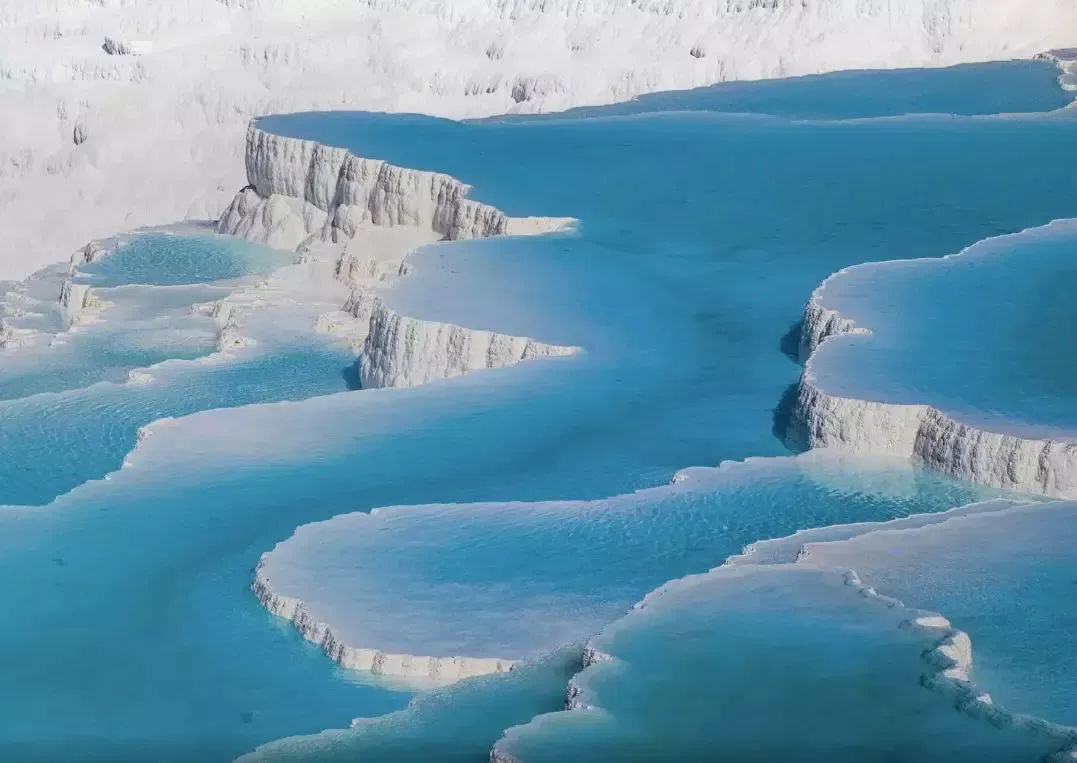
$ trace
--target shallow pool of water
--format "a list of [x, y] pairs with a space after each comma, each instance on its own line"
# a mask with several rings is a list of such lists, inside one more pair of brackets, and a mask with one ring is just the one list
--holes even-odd
[[98, 286], [119, 286], [135, 284], [165, 286], [196, 284], [255, 275], [268, 275], [278, 268], [294, 262], [296, 258], [294, 254], [251, 244], [241, 239], [223, 236], [198, 236], [147, 232], [132, 237], [117, 247], [111, 254], [97, 261], [79, 267], [80, 280]]
[[[582, 345], [585, 355], [481, 374], [413, 390], [350, 391], [336, 350], [277, 341], [260, 342], [255, 356], [223, 366], [195, 366], [141, 388], [109, 386], [62, 392], [54, 406], [23, 395], [2, 404], [11, 417], [6, 501], [36, 503], [114, 468], [140, 425], [155, 417], [233, 406], [155, 425], [121, 472], [84, 484], [44, 507], [0, 511], [0, 606], [11, 615], [0, 636], [0, 758], [92, 760], [222, 761], [280, 736], [309, 733], [402, 707], [411, 694], [339, 671], [288, 627], [262, 611], [248, 589], [257, 558], [302, 524], [394, 504], [601, 498], [663, 483], [680, 468], [754, 456], [788, 455], [772, 431], [784, 413], [780, 401], [799, 373], [787, 340], [814, 285], [839, 267], [880, 258], [941, 256], [984, 238], [1065, 216], [1074, 194], [1077, 126], [1071, 119], [918, 117], [814, 123], [709, 112], [507, 124], [459, 124], [413, 117], [333, 114], [264, 120], [262, 127], [347, 146], [400, 164], [446, 171], [475, 186], [475, 195], [514, 214], [570, 215], [581, 219], [580, 234], [438, 246], [417, 256], [415, 272], [387, 295], [391, 305], [417, 315]], [[126, 283], [189, 283], [192, 279], [231, 277], [233, 261], [191, 271], [155, 251], [140, 265], [165, 275], [130, 275]], [[1020, 88], [1021, 78], [994, 72], [978, 83], [985, 89]], [[244, 403], [306, 397], [306, 402], [248, 408]], [[1058, 91], [1043, 86], [1042, 108], [1059, 106]], [[948, 494], [919, 508], [941, 510], [956, 497]], [[1050, 75], [1040, 66], [1026, 74], [1042, 86]]]

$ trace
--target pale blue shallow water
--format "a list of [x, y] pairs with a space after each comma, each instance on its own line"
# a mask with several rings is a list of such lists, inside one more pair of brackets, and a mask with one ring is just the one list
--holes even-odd
[[[877, 258], [944, 255], [990, 235], [1025, 228], [1069, 213], [1077, 141], [1071, 120], [926, 118], [817, 124], [706, 113], [507, 125], [455, 124], [411, 117], [324, 115], [264, 120], [264, 127], [352, 146], [401, 164], [447, 171], [476, 186], [475, 195], [512, 213], [573, 215], [582, 219], [581, 235], [457, 245], [436, 250], [461, 261], [441, 300], [424, 300], [421, 282], [440, 254], [420, 254], [415, 278], [389, 298], [425, 317], [453, 318], [586, 346], [588, 354], [412, 391], [347, 392], [298, 405], [221, 412], [149, 437], [150, 456], [110, 480], [81, 487], [46, 508], [0, 512], [0, 606], [13, 615], [0, 635], [0, 756], [15, 760], [102, 760], [223, 761], [271, 739], [346, 725], [350, 718], [400, 709], [409, 695], [346, 675], [259, 608], [247, 589], [257, 557], [302, 524], [386, 504], [599, 498], [663, 482], [680, 467], [786, 452], [771, 432], [778, 402], [800, 370], [781, 348], [812, 287], [837, 268]], [[16, 410], [5, 487], [37, 501], [114, 467], [138, 420], [260, 400], [309, 397], [347, 388], [337, 354], [312, 348], [260, 346], [258, 363], [202, 370], [128, 394], [109, 388], [75, 392], [55, 429], [18, 416], [35, 398], [4, 403]], [[984, 93], [1013, 89], [1031, 110], [1019, 81], [1036, 82], [1045, 109], [1060, 105], [1048, 71], [1037, 65], [1017, 78], [1002, 69], [977, 81]], [[61, 441], [68, 466], [26, 478], [22, 450], [55, 457]], [[948, 487], [916, 504], [925, 510], [941, 510], [966, 493]], [[828, 517], [793, 515], [766, 531], [780, 534]], [[552, 690], [518, 711], [557, 710], [563, 698]], [[892, 517], [890, 504], [869, 502], [862, 519]]]
[[[169, 359], [193, 359], [213, 352], [217, 329], [208, 317], [187, 314], [190, 307], [225, 297], [241, 279], [263, 275], [294, 261], [295, 256], [228, 237], [146, 233], [133, 236], [118, 246], [113, 254], [95, 263], [80, 265], [72, 280], [90, 284], [99, 299], [112, 304], [101, 315], [109, 322], [105, 327], [91, 322], [62, 337], [62, 347], [27, 347], [5, 359], [0, 376], [0, 401], [43, 393], [76, 390], [101, 381], [123, 382], [131, 369], [144, 368]], [[49, 268], [31, 278], [28, 291], [42, 301], [35, 309], [58, 314], [42, 316], [42, 322], [59, 321], [57, 295], [67, 268]], [[53, 332], [61, 326], [49, 326]]]
[[267, 275], [278, 268], [296, 261], [294, 254], [251, 244], [241, 239], [215, 236], [188, 236], [160, 233], [145, 233], [133, 237], [122, 245], [112, 254], [96, 262], [80, 266], [81, 281], [100, 286], [117, 286], [135, 284], [171, 286], [202, 283], [256, 274]]
[[[146, 369], [162, 361], [203, 359], [215, 351], [216, 326], [210, 318], [185, 314], [191, 305], [227, 295], [236, 279], [291, 264], [295, 256], [224, 237], [147, 234], [136, 236], [98, 263], [81, 266], [76, 277], [93, 282], [100, 298], [114, 303], [88, 331], [66, 334], [62, 347], [34, 348], [29, 359], [19, 350], [12, 354], [13, 371], [0, 377], [0, 420], [0, 505], [40, 505], [88, 480], [100, 478], [120, 467], [125, 455], [134, 447], [138, 428], [160, 418], [181, 416], [201, 410], [309, 397], [349, 389], [347, 371], [355, 357], [346, 346], [322, 341], [282, 344], [265, 353], [248, 352], [236, 362], [188, 363], [148, 371], [157, 378], [150, 384], [125, 384], [130, 369]], [[178, 286], [210, 283], [202, 288], [159, 289], [152, 286]]]
[[109, 332], [96, 336], [83, 336], [69, 342], [61, 356], [53, 347], [33, 352], [41, 359], [37, 362], [30, 362], [21, 368], [6, 370], [0, 382], [0, 400], [6, 402], [34, 395], [76, 390], [98, 382], [122, 383], [132, 369], [142, 368], [170, 359], [195, 359], [214, 351], [214, 331], [210, 321], [186, 320], [187, 328], [176, 331], [162, 332], [153, 337], [155, 344], [147, 346], [139, 332], [133, 336], [130, 332]]
[[349, 389], [345, 371], [355, 358], [345, 347], [283, 346], [268, 354], [234, 362], [179, 368], [162, 375], [163, 379], [146, 385], [101, 383], [85, 389], [0, 402], [0, 459], [3, 463], [0, 485], [0, 505], [41, 505], [87, 480], [100, 478], [120, 467], [125, 455], [135, 446], [138, 428], [160, 418], [181, 416], [201, 410], [294, 399]]
[[585, 641], [669, 579], [707, 571], [755, 540], [785, 536], [797, 529], [872, 520], [887, 520], [968, 503], [985, 494], [972, 486], [918, 470], [901, 459], [864, 459], [827, 453], [809, 453], [796, 458], [777, 458], [688, 470], [676, 484], [595, 501], [431, 505], [389, 508], [372, 515], [357, 512], [305, 527], [270, 555], [264, 570], [278, 592], [301, 599], [314, 618], [329, 623], [346, 643], [398, 653], [518, 659], [539, 657], [560, 644]]

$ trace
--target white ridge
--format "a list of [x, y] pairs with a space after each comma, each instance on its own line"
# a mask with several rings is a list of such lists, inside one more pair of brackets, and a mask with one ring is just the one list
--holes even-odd
[[580, 348], [548, 344], [524, 337], [519, 337], [488, 331], [468, 329], [456, 325], [410, 318], [386, 307], [380, 300], [376, 300], [371, 310], [370, 327], [359, 365], [361, 385], [365, 388], [418, 386], [435, 380], [455, 377], [474, 370], [500, 368], [530, 359], [571, 355], [580, 352]]
[[256, 570], [252, 589], [261, 604], [272, 614], [289, 619], [304, 639], [320, 645], [327, 656], [342, 667], [373, 672], [377, 675], [424, 679], [446, 684], [467, 677], [510, 671], [514, 664], [513, 660], [490, 658], [423, 656], [393, 653], [349, 645], [340, 640], [330, 625], [319, 621], [309, 614], [300, 600], [276, 593], [263, 569], [268, 555], [263, 555]]

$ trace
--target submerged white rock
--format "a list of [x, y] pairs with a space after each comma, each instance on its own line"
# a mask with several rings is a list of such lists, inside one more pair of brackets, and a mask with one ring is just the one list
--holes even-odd
[[[757, 544], [712, 571], [671, 581], [649, 594], [630, 614], [606, 627], [585, 649], [582, 670], [567, 683], [565, 712], [542, 715], [506, 732], [490, 753], [490, 760], [503, 763], [613, 759], [707, 760], [749, 749], [775, 760], [798, 759], [805, 748], [820, 759], [855, 762], [881, 747], [907, 760], [950, 761], [983, 750], [990, 760], [1071, 759], [1077, 744], [1077, 728], [1019, 712], [1023, 708], [1001, 706], [971, 680], [973, 639], [944, 616], [925, 609], [922, 594], [940, 590], [968, 605], [958, 614], [1009, 635], [1014, 655], [1045, 667], [1065, 648], [1069, 608], [1044, 607], [1030, 622], [1023, 612], [1029, 606], [1003, 584], [990, 602], [983, 595], [1012, 571], [1020, 573], [1008, 586], [1053, 596], [1054, 584], [1069, 585], [1072, 504], [992, 501], [933, 515], [917, 515], [888, 522], [828, 526]], [[1032, 693], [1050, 692], [1066, 705], [1073, 678], [1065, 668], [1055, 667], [1056, 685]], [[1047, 653], [1037, 653], [1036, 646], [1046, 635], [1052, 642]], [[1000, 673], [999, 655], [991, 653], [992, 674]], [[871, 568], [867, 580], [848, 566]], [[945, 555], [937, 576], [931, 561]], [[889, 595], [900, 588], [903, 602]]]

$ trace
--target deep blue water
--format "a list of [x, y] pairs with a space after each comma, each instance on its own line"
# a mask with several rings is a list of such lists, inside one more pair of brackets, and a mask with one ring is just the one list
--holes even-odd
[[[0, 511], [0, 607], [12, 615], [0, 635], [0, 759], [134, 761], [223, 761], [277, 737], [313, 732], [402, 707], [410, 694], [343, 673], [260, 608], [247, 589], [258, 557], [302, 524], [377, 506], [431, 502], [600, 498], [663, 482], [683, 466], [787, 453], [772, 433], [782, 397], [801, 370], [784, 350], [808, 294], [828, 273], [850, 264], [886, 258], [940, 256], [984, 238], [1066, 216], [1076, 184], [1077, 126], [1072, 120], [935, 117], [817, 123], [703, 112], [505, 124], [459, 124], [423, 118], [346, 114], [303, 115], [262, 120], [263, 128], [347, 146], [400, 164], [448, 172], [475, 186], [475, 196], [514, 214], [570, 215], [581, 219], [580, 234], [448, 245], [418, 255], [415, 275], [387, 298], [415, 314], [583, 345], [585, 356], [481, 374], [421, 389], [329, 393], [346, 388], [337, 349], [260, 344], [257, 356], [233, 366], [194, 368], [145, 388], [99, 387], [61, 394], [65, 407], [45, 406], [58, 422], [47, 426], [37, 397], [3, 403], [13, 416], [11, 457], [0, 461], [1, 489], [35, 503], [116, 467], [137, 426], [152, 418], [250, 402], [310, 397], [306, 403], [214, 412], [160, 427], [118, 475], [76, 489], [44, 508]], [[1060, 106], [1047, 69], [1027, 63], [968, 73], [918, 73], [911, 80], [944, 82], [920, 104], [907, 86], [908, 111], [936, 111], [948, 96], [964, 111], [984, 110], [1002, 92], [1007, 111]], [[841, 86], [829, 116], [874, 116], [883, 105], [856, 100], [882, 74], [866, 73]], [[794, 83], [739, 100], [767, 113], [798, 113]], [[145, 259], [109, 276], [114, 283], [149, 282], [163, 257], [152, 240]], [[498, 724], [524, 721], [540, 707], [560, 708], [564, 695], [549, 688]], [[942, 509], [974, 491], [953, 485], [922, 498], [921, 509]], [[824, 512], [795, 512], [772, 532], [832, 520]], [[854, 520], [892, 517], [893, 504], [868, 498]], [[233, 276], [228, 267], [212, 268], [160, 283]], [[467, 746], [481, 761], [491, 740], [478, 733]]]

